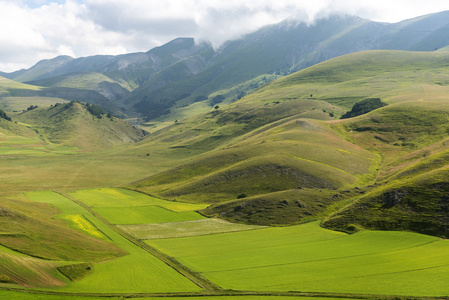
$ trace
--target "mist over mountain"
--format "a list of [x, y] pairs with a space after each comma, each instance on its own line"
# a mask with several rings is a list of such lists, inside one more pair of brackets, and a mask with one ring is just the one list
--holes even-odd
[[[240, 97], [261, 84], [256, 81], [250, 86], [243, 84], [265, 74], [283, 76], [329, 59], [346, 54], [366, 50], [384, 49], [418, 51], [435, 51], [449, 45], [449, 38], [446, 33], [449, 28], [449, 10], [395, 23], [380, 23], [352, 16], [332, 16], [318, 20], [310, 25], [292, 20], [286, 20], [278, 24], [265, 27], [240, 39], [228, 42], [217, 49], [206, 43], [196, 43], [193, 38], [179, 38], [144, 53], [133, 53], [115, 56], [103, 55], [78, 58], [63, 56], [41, 61], [29, 69], [10, 73], [2, 73], [2, 76], [18, 81], [54, 89], [53, 96], [72, 94], [67, 88], [94, 91], [97, 96], [84, 99], [69, 99], [96, 103], [107, 107], [111, 110], [140, 114], [150, 119], [169, 113], [175, 107], [187, 106], [198, 101], [205, 101], [213, 106], [221, 101], [213, 100], [217, 92], [235, 87]], [[76, 75], [80, 77], [98, 74], [97, 86], [92, 86], [92, 80], [79, 80], [78, 86], [68, 86], [66, 78]]]

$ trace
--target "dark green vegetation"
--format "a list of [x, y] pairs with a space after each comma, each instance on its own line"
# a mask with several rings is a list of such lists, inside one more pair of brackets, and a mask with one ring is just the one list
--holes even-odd
[[67, 265], [56, 268], [63, 274], [72, 281], [75, 281], [83, 278], [89, 275], [93, 272], [93, 264], [89, 263], [83, 263], [79, 264]]
[[7, 120], [7, 121], [11, 121], [11, 119], [4, 111], [0, 109], [0, 118]]
[[[197, 45], [190, 39], [180, 39], [144, 54], [75, 59], [65, 57], [43, 62], [30, 70], [14, 74], [36, 86], [1, 78], [2, 108], [12, 120], [0, 119], [0, 287], [18, 291], [0, 291], [0, 296], [40, 298], [40, 294], [18, 294], [20, 289], [57, 297], [112, 297], [206, 296], [212, 299], [245, 297], [318, 296], [368, 298], [401, 296], [408, 297], [445, 297], [448, 293], [448, 241], [449, 218], [449, 186], [447, 165], [449, 146], [449, 52], [368, 51], [342, 56], [275, 80], [318, 59], [310, 55], [288, 67], [267, 71], [263, 65], [257, 73], [246, 65], [211, 63], [220, 56], [205, 45]], [[359, 19], [331, 18], [311, 26], [311, 30], [332, 26], [327, 37], [319, 36], [318, 54], [329, 45], [346, 53], [347, 38], [376, 25]], [[129, 113], [134, 104], [154, 118], [166, 110], [181, 118], [172, 121], [147, 134], [111, 115], [116, 110]], [[109, 95], [109, 108], [96, 101], [79, 102], [70, 95], [80, 90], [90, 95]], [[396, 25], [404, 33], [431, 20], [442, 21], [444, 13]], [[257, 42], [261, 52], [250, 52], [255, 60], [265, 56], [273, 69], [283, 44], [270, 57]], [[229, 49], [246, 49], [240, 41], [229, 44], [222, 52], [239, 61]], [[300, 25], [275, 36], [280, 40], [306, 27]], [[416, 38], [412, 49], [423, 47], [429, 36]], [[259, 31], [269, 37], [284, 24]], [[129, 103], [123, 109], [118, 94], [128, 95]], [[123, 73], [112, 66], [130, 63]], [[65, 74], [67, 65], [79, 73]], [[50, 97], [38, 93], [61, 92]], [[392, 30], [385, 24], [381, 32]]]
[[363, 198], [347, 207], [341, 212], [337, 213], [323, 223], [325, 227], [346, 231], [351, 231], [350, 225], [355, 224], [360, 227], [369, 228], [375, 228], [385, 230], [409, 230], [446, 238], [449, 238], [449, 218], [448, 214], [449, 208], [449, 182], [444, 179], [436, 179], [439, 178], [447, 178], [447, 171], [443, 171], [433, 174], [429, 179], [429, 174], [405, 184], [397, 187], [390, 187], [382, 190], [375, 194]]
[[341, 119], [345, 119], [355, 117], [360, 115], [365, 114], [376, 109], [377, 109], [387, 105], [380, 100], [382, 99], [376, 98], [368, 98], [354, 104], [354, 105], [350, 111], [341, 116]]

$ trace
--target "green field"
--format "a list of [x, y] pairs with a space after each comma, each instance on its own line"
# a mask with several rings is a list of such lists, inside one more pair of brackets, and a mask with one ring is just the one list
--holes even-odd
[[91, 223], [103, 233], [116, 245], [129, 254], [112, 260], [96, 263], [93, 274], [67, 286], [63, 287], [57, 290], [68, 292], [118, 293], [173, 292], [181, 292], [200, 291], [201, 289], [187, 279], [155, 257], [124, 238], [107, 226], [84, 209], [67, 198], [49, 191], [28, 193], [27, 195], [36, 201], [50, 202], [66, 214], [75, 214], [82, 213], [89, 219]]
[[72, 195], [90, 207], [114, 207], [118, 208], [123, 207], [146, 206], [159, 206], [175, 212], [192, 211], [202, 209], [208, 206], [203, 204], [195, 204], [170, 201], [164, 200], [134, 191], [126, 189], [114, 188], [102, 188], [100, 189], [80, 190], [72, 193]]
[[102, 188], [103, 189], [81, 190], [70, 194], [92, 208], [112, 224], [145, 224], [154, 223], [177, 222], [205, 219], [204, 217], [194, 211], [206, 207], [206, 205], [201, 205], [162, 200], [157, 198], [133, 191], [124, 189]]
[[449, 293], [447, 285], [449, 265], [447, 254], [449, 242], [434, 237], [404, 232], [365, 231], [352, 235], [348, 235], [321, 229], [316, 222], [287, 228], [272, 228], [253, 231], [212, 235], [208, 236], [155, 240], [149, 240], [147, 243], [175, 257], [184, 264], [201, 273], [224, 288], [240, 290], [289, 291], [332, 292], [342, 293], [423, 296], [441, 296]]
[[203, 219], [198, 220], [179, 222], [171, 222], [159, 224], [148, 224], [126, 225], [119, 225], [120, 228], [139, 239], [147, 239], [170, 238], [192, 236], [215, 234], [219, 233], [239, 231], [259, 229], [263, 227], [259, 226], [255, 226], [233, 223], [218, 219]]
[[[296, 300], [328, 300], [337, 299], [346, 300], [346, 298], [332, 298], [328, 297], [324, 298], [316, 297], [303, 297], [281, 296], [270, 296], [259, 295], [255, 296], [217, 296], [185, 297], [170, 297], [167, 299], [178, 300], [188, 299], [195, 300], [227, 300], [225, 299], [238, 300], [242, 299], [251, 300], [256, 300], [260, 299], [265, 300], [287, 300], [291, 299]], [[104, 297], [93, 297], [71, 296], [66, 295], [62, 296], [54, 295], [44, 295], [29, 293], [22, 293], [10, 291], [4, 291], [0, 290], [0, 297], [5, 297], [5, 299], [18, 300], [95, 300], [104, 299]], [[161, 299], [161, 297], [140, 297], [136, 299], [147, 300], [154, 300]], [[118, 297], [107, 297], [107, 299], [114, 300], [120, 300], [124, 298], [120, 296]], [[350, 298], [353, 299], [357, 298]]]
[[151, 206], [115, 207], [104, 207], [94, 208], [94, 210], [100, 214], [112, 224], [135, 224], [154, 223], [177, 222], [195, 220], [203, 219], [204, 217], [195, 212], [174, 212], [158, 206], [152, 205]]

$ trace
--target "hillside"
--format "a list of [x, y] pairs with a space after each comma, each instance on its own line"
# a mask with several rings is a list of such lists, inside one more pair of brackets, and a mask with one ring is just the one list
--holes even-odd
[[[391, 51], [368, 51], [339, 57], [298, 72], [273, 82], [223, 109], [219, 108], [205, 115], [177, 123], [149, 137], [140, 147], [162, 142], [174, 151], [199, 155], [196, 159], [173, 169], [134, 183], [130, 187], [166, 198], [198, 202], [218, 203], [203, 213], [243, 222], [258, 224], [293, 223], [328, 214], [354, 200], [377, 193], [393, 182], [401, 185], [404, 179], [434, 171], [439, 166], [430, 163], [437, 160], [442, 168], [447, 134], [445, 121], [448, 105], [446, 101], [449, 55], [438, 53]], [[388, 105], [354, 118], [335, 121], [357, 103], [368, 98], [379, 98]], [[424, 171], [421, 166], [424, 159], [428, 162]], [[408, 230], [424, 231], [404, 225]], [[369, 228], [379, 228], [373, 225], [365, 225]], [[422, 215], [429, 212], [417, 211]], [[398, 216], [393, 213], [392, 220]]]
[[116, 101], [120, 99], [128, 96], [130, 92], [125, 88], [110, 78], [100, 73], [70, 73], [70, 74], [53, 77], [47, 79], [43, 79], [35, 81], [30, 81], [29, 84], [44, 87], [63, 87], [67, 88], [91, 90], [98, 92], [113, 103], [117, 105], [121, 105], [121, 103]]
[[[0, 112], [0, 297], [15, 299], [54, 299], [149, 298], [234, 299], [343, 299], [439, 299], [448, 294], [447, 276], [449, 269], [448, 249], [449, 205], [448, 159], [449, 155], [449, 51], [422, 52], [375, 50], [344, 55], [318, 64], [273, 81], [232, 102], [217, 103], [203, 114], [172, 122], [164, 128], [145, 133], [106, 112], [100, 106], [73, 101]], [[90, 72], [40, 79], [38, 84], [52, 87], [33, 86], [2, 78], [4, 93], [10, 93], [15, 88], [32, 93], [50, 88], [78, 89], [81, 85], [93, 91], [104, 81], [119, 85], [118, 81], [100, 73]], [[195, 72], [189, 57], [165, 70]], [[7, 100], [19, 107], [25, 97], [13, 97], [9, 94]], [[163, 81], [165, 72], [153, 76], [154, 82]]]
[[55, 144], [75, 147], [83, 151], [91, 151], [105, 149], [122, 145], [139, 140], [144, 136], [144, 132], [135, 128], [131, 125], [115, 117], [106, 115], [101, 108], [72, 101], [66, 104], [55, 104], [50, 107], [38, 108], [25, 111], [14, 116], [14, 119], [29, 127], [39, 134], [41, 138]]

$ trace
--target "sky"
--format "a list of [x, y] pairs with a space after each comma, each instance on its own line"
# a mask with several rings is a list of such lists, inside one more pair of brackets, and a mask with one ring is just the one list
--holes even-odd
[[193, 37], [198, 41], [207, 41], [217, 48], [225, 41], [239, 38], [266, 25], [273, 24], [288, 18], [292, 18], [312, 24], [315, 19], [325, 17], [331, 14], [342, 14], [355, 15], [371, 20], [392, 23], [430, 13], [449, 10], [449, 1], [445, 0], [277, 0], [0, 0], [0, 71], [9, 72], [30, 67], [42, 59], [47, 59], [62, 55], [81, 57], [100, 54], [114, 55], [135, 52], [145, 52], [178, 37]]

